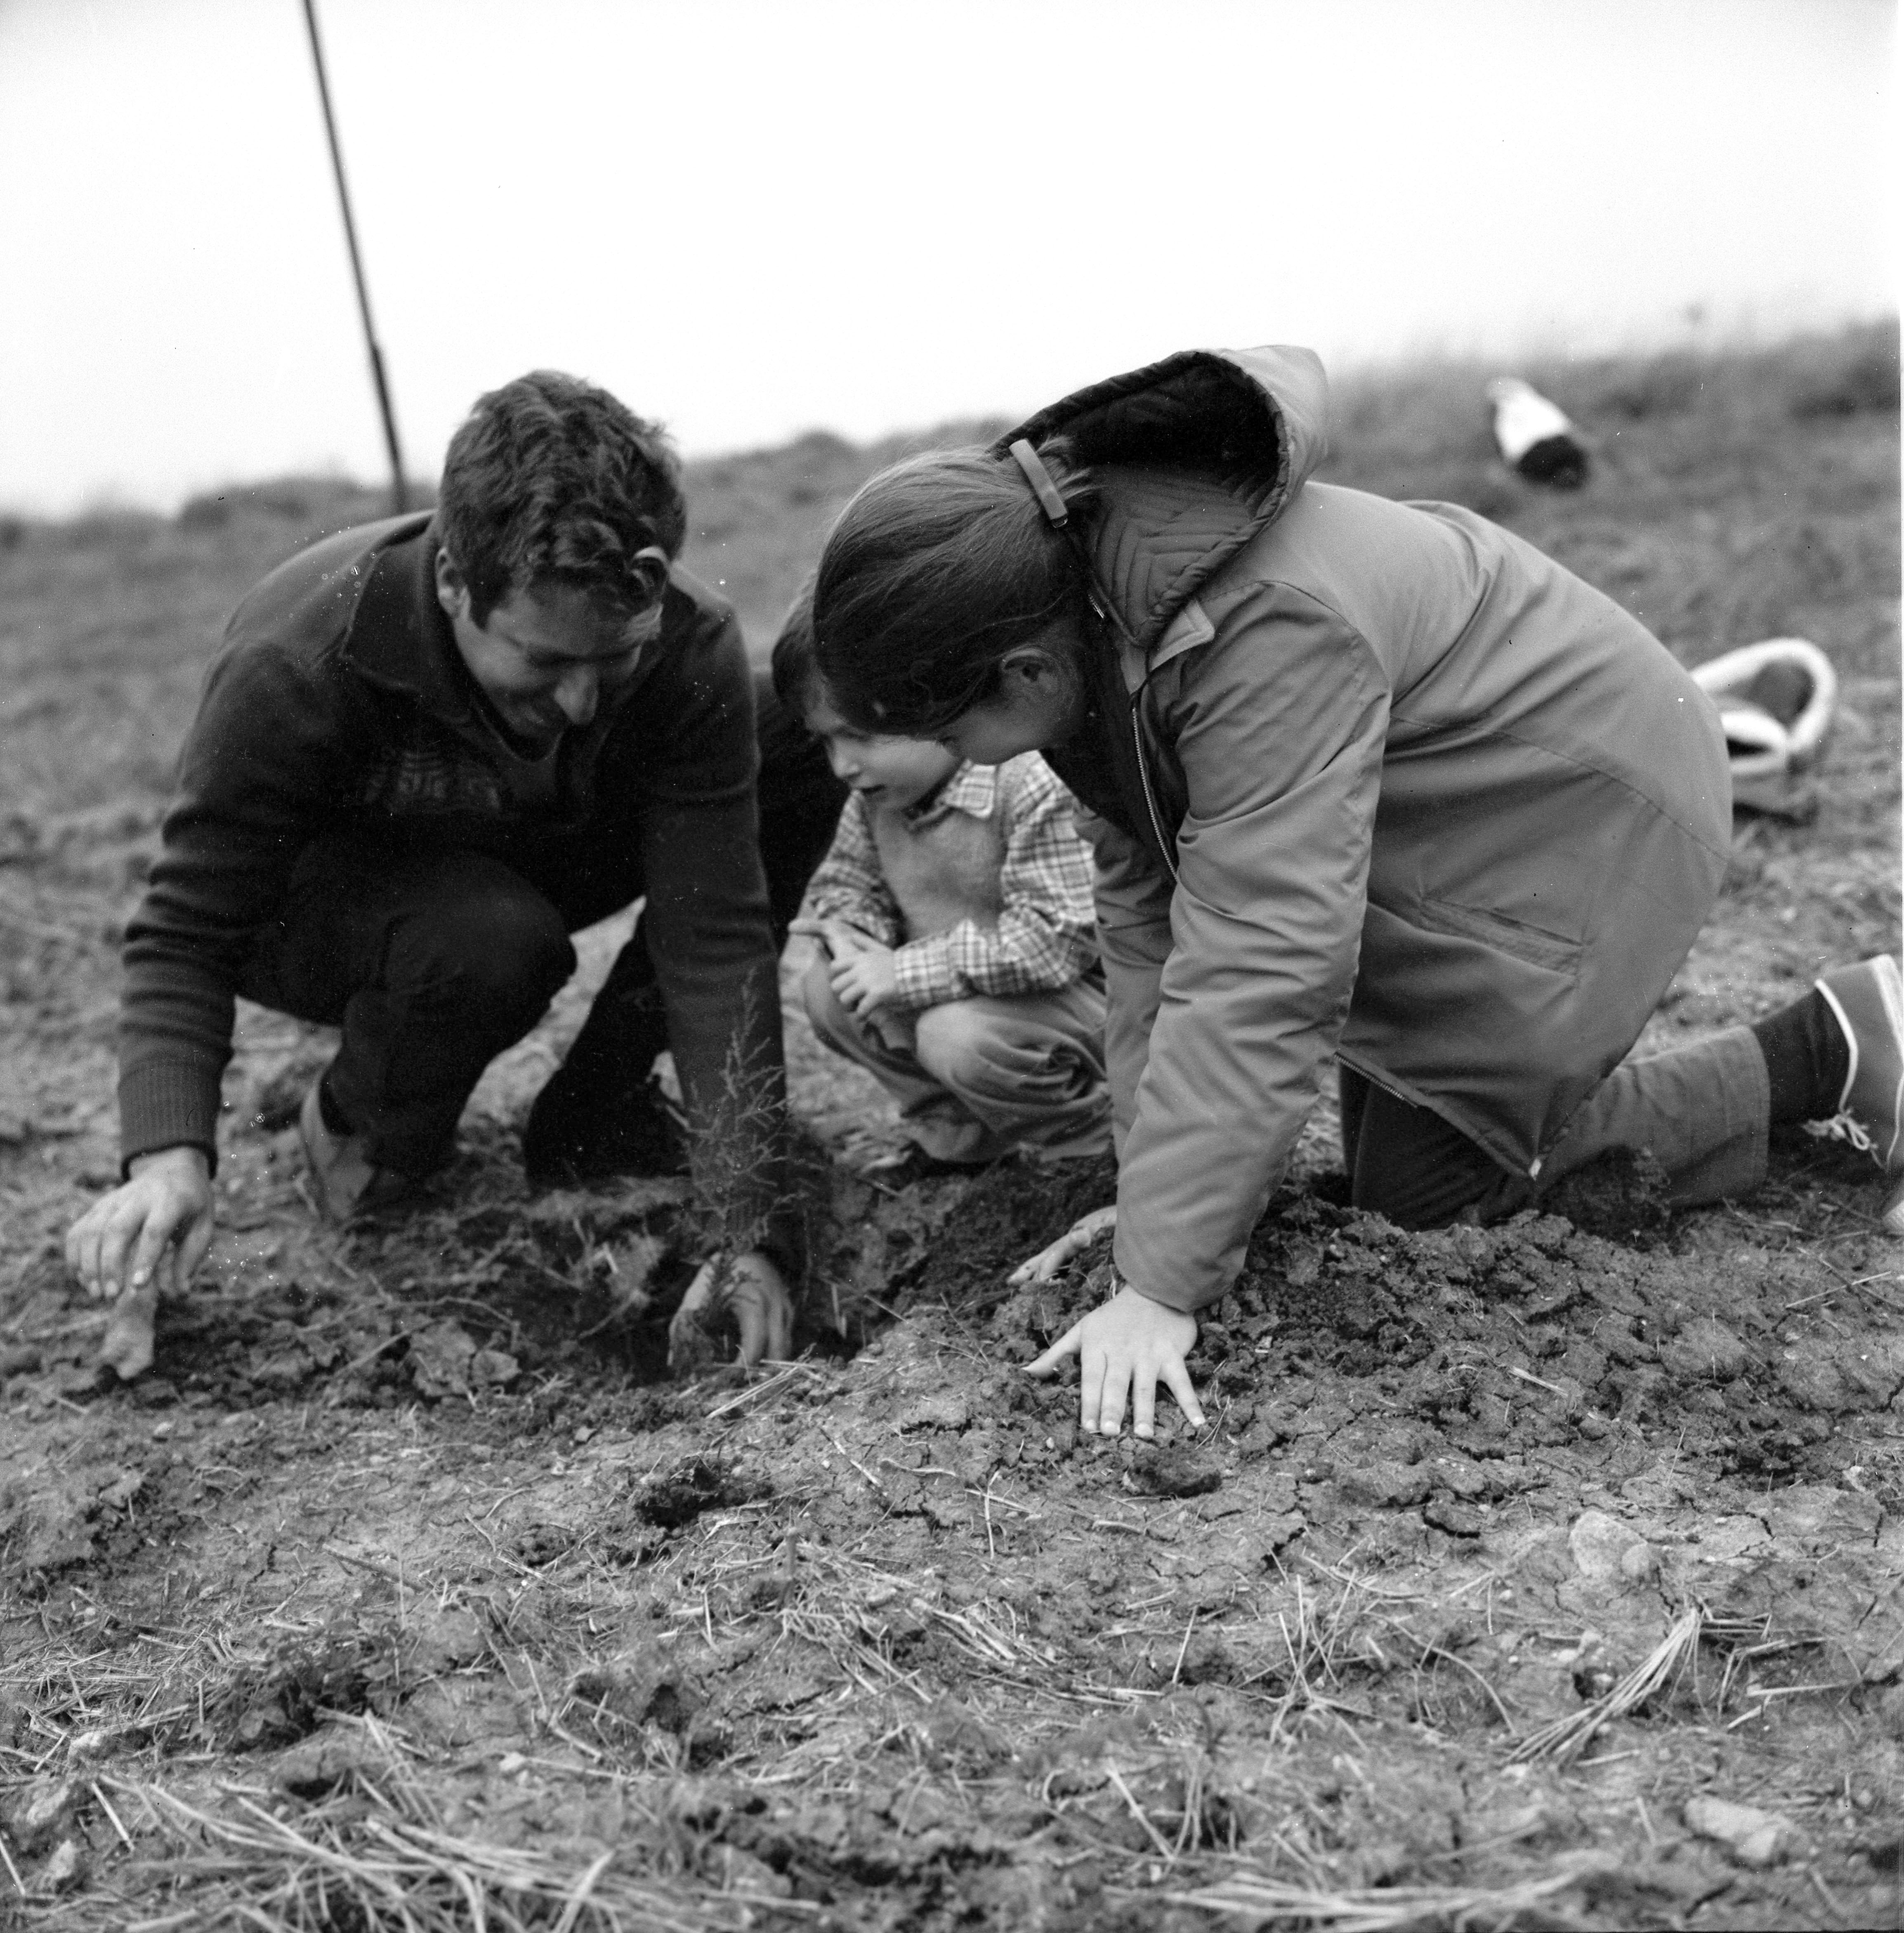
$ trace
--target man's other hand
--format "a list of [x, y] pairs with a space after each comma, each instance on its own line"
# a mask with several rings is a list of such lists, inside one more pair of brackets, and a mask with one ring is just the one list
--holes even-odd
[[[737, 1322], [740, 1338], [739, 1360], [749, 1369], [764, 1360], [785, 1360], [791, 1353], [793, 1302], [776, 1264], [758, 1250], [733, 1258], [727, 1267], [723, 1300]], [[706, 1348], [704, 1319], [715, 1296], [719, 1261], [704, 1264], [694, 1279], [670, 1324], [670, 1362], [672, 1366], [691, 1366]]]
[[214, 1231], [215, 1213], [208, 1157], [199, 1147], [180, 1146], [135, 1157], [129, 1179], [95, 1202], [71, 1228], [65, 1245], [68, 1263], [89, 1295], [112, 1299], [149, 1289], [176, 1291], [183, 1288], [205, 1256]]

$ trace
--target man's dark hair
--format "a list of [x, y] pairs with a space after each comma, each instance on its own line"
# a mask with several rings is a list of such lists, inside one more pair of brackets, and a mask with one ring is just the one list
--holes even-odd
[[604, 390], [559, 371], [535, 371], [480, 397], [452, 440], [446, 459], [436, 516], [440, 535], [470, 594], [472, 619], [483, 626], [495, 605], [515, 591], [551, 582], [583, 591], [614, 610], [635, 610], [649, 601], [647, 588], [630, 563], [641, 549], [658, 546], [671, 561], [686, 534], [679, 461], [666, 435]]

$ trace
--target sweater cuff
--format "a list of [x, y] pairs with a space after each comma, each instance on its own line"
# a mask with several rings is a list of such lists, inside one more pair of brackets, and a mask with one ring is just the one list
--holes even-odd
[[217, 1166], [216, 1125], [221, 1099], [221, 1074], [190, 1063], [157, 1062], [146, 1064], [124, 1073], [119, 1084], [122, 1172], [140, 1155], [180, 1145], [195, 1146], [206, 1151], [214, 1173]]

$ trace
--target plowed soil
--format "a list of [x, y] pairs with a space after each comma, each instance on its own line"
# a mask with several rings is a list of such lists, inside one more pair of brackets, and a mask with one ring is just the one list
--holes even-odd
[[[224, 608], [296, 542], [374, 507], [282, 486], [230, 512], [0, 531], [8, 768], [0, 774], [0, 918], [8, 1030], [0, 1158], [0, 1923], [67, 1927], [1029, 1928], [1893, 1925], [1904, 1850], [1904, 1255], [1876, 1228], [1875, 1170], [1855, 1150], [1793, 1132], [1755, 1200], [1674, 1216], [1644, 1159], [1610, 1165], [1506, 1225], [1411, 1235], [1347, 1208], [1325, 1103], [1191, 1363], [1212, 1424], [1192, 1434], [1168, 1404], [1155, 1444], [1080, 1436], [1072, 1386], [1032, 1382], [1021, 1367], [1101, 1291], [1101, 1249], [1044, 1287], [1011, 1288], [1011, 1267], [1113, 1190], [1105, 1167], [881, 1187], [854, 1169], [894, 1137], [890, 1109], [790, 1022], [791, 1069], [818, 1252], [793, 1363], [676, 1381], [664, 1360], [681, 1197], [668, 1180], [530, 1197], [515, 1152], [521, 1116], [611, 959], [622, 923], [587, 935], [581, 979], [477, 1092], [458, 1162], [420, 1214], [346, 1235], [317, 1225], [300, 1186], [290, 1111], [329, 1048], [322, 1033], [248, 1009], [228, 1084], [218, 1245], [190, 1293], [163, 1305], [153, 1369], [125, 1385], [95, 1367], [103, 1320], [64, 1275], [63, 1228], [116, 1171], [112, 1062], [116, 939], [154, 846], [170, 762]], [[1596, 477], [1577, 498], [1542, 497], [1497, 472], [1431, 383], [1344, 403], [1345, 480], [1477, 502], [1625, 599], [1690, 660], [1758, 636], [1802, 632], [1841, 665], [1844, 703], [1823, 767], [1790, 819], [1741, 816], [1726, 895], [1651, 1030], [1656, 1043], [1756, 1016], [1830, 966], [1899, 943], [1895, 336], [1753, 359], [1601, 366], [1566, 400], [1598, 431]], [[785, 486], [812, 531], [851, 476]], [[797, 473], [770, 452], [755, 506]]]

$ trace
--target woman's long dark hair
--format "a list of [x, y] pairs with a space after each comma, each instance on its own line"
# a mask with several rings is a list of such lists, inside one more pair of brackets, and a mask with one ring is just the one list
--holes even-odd
[[[817, 662], [841, 713], [864, 729], [929, 737], [999, 690], [1000, 661], [1011, 651], [1088, 603], [1084, 569], [1072, 537], [1053, 528], [1018, 464], [1006, 452], [966, 449], [927, 452], [896, 464], [869, 479], [842, 512], [825, 542], [815, 585], [813, 610]], [[1076, 525], [1096, 503], [1096, 487], [1058, 438], [1038, 450]]]

